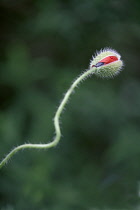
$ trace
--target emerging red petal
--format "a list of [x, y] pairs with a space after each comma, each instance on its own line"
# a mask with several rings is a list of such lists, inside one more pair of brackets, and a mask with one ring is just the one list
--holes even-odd
[[108, 56], [106, 57], [99, 61], [99, 62], [103, 62], [104, 64], [108, 64], [112, 62], [117, 61], [119, 59], [115, 56]]

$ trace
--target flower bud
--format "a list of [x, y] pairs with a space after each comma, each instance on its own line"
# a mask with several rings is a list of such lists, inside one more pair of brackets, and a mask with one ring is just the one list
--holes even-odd
[[95, 57], [94, 56], [90, 63], [90, 69], [94, 68], [94, 74], [100, 77], [107, 78], [109, 78], [117, 75], [121, 70], [123, 66], [123, 61], [119, 58], [121, 58], [120, 54], [114, 50], [109, 48], [106, 48], [98, 52], [97, 53]]

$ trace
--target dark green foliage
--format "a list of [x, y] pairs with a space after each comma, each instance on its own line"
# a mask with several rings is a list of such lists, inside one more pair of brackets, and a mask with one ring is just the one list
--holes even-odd
[[0, 0], [0, 9], [0, 87], [0, 159], [14, 147], [26, 142], [43, 143], [51, 141], [54, 135], [54, 129], [52, 119], [60, 101], [73, 80], [85, 69], [87, 69], [92, 55], [98, 50], [107, 46], [114, 48], [121, 54], [126, 66], [123, 72], [117, 77], [112, 80], [104, 80], [92, 77], [83, 82], [72, 97], [61, 119], [63, 137], [57, 147], [46, 151], [28, 150], [16, 154], [10, 161], [7, 166], [0, 170], [0, 209], [6, 210], [92, 210], [105, 208], [114, 209], [138, 209], [139, 204], [140, 156], [140, 69], [139, 65], [140, 51], [140, 30], [139, 26], [140, 18], [140, 5], [139, 0], [133, 1], [92, 0], [88, 1], [84, 0], [38, 0], [34, 1], [18, 0]]

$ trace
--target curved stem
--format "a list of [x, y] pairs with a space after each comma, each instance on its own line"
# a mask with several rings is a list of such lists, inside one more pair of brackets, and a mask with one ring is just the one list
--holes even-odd
[[93, 68], [91, 69], [86, 71], [75, 80], [70, 87], [64, 96], [64, 97], [59, 106], [57, 110], [54, 119], [55, 134], [56, 133], [54, 140], [52, 142], [45, 144], [24, 144], [16, 147], [8, 154], [6, 156], [0, 163], [0, 168], [2, 168], [13, 155], [20, 150], [29, 148], [40, 149], [45, 149], [50, 148], [55, 146], [59, 143], [61, 136], [61, 132], [59, 122], [61, 114], [65, 106], [68, 101], [70, 96], [74, 90], [81, 81], [85, 79], [89, 76], [95, 72], [93, 71], [97, 68]]

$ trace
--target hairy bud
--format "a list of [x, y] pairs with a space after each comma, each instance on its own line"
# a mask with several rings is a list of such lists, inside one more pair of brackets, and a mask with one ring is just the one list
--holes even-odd
[[90, 63], [90, 69], [94, 68], [94, 71], [95, 75], [100, 76], [98, 77], [108, 78], [116, 76], [121, 70], [123, 66], [123, 62], [119, 53], [114, 50], [109, 48], [105, 48], [105, 49], [99, 51], [92, 59]]

